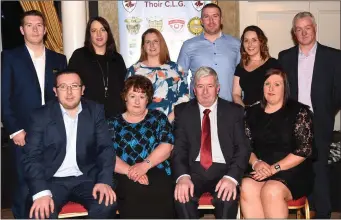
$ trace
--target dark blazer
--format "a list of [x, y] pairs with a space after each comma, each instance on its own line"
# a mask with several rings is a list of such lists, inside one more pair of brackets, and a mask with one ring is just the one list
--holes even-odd
[[[317, 148], [321, 147], [325, 149], [324, 158], [328, 152], [332, 140], [332, 136], [334, 127], [335, 115], [340, 106], [341, 90], [341, 51], [336, 49], [325, 46], [318, 43], [316, 52], [311, 89], [311, 99], [314, 115], [314, 131], [315, 141]], [[287, 73], [290, 86], [290, 95], [293, 100], [298, 100], [298, 61], [299, 47], [297, 46], [280, 52], [278, 56], [282, 68]]]
[[[224, 158], [228, 168], [226, 175], [230, 176], [239, 182], [241, 179], [247, 166], [251, 151], [250, 144], [246, 136], [244, 128], [244, 109], [239, 105], [218, 98], [217, 111], [217, 128], [219, 141]], [[172, 155], [172, 171], [174, 174], [175, 179], [184, 174], [191, 174], [191, 167], [195, 161], [200, 151], [201, 141], [201, 121], [198, 103], [196, 99], [193, 99], [186, 103], [177, 104], [174, 111], [175, 115], [175, 143]]]
[[[123, 113], [125, 105], [121, 98], [120, 94], [123, 90], [125, 78], [127, 71], [123, 58], [119, 53], [115, 52], [110, 53], [103, 56], [97, 55], [89, 50], [87, 47], [82, 47], [74, 51], [69, 61], [68, 68], [78, 71], [85, 85], [84, 97], [102, 104], [104, 104], [105, 112], [107, 117], [115, 116], [118, 114]], [[104, 98], [105, 90], [103, 80], [105, 80], [108, 75], [108, 97]]]
[[[62, 164], [66, 154], [66, 132], [60, 104], [56, 99], [37, 109], [31, 114], [30, 127], [27, 133], [27, 142], [24, 151], [23, 161], [25, 169], [25, 174], [31, 194], [35, 194], [43, 190], [49, 189], [47, 183], [53, 176]], [[83, 174], [93, 179], [95, 183], [104, 183], [112, 186], [115, 159], [115, 155], [107, 125], [105, 119], [103, 106], [89, 100], [81, 99], [82, 109], [78, 116], [77, 139], [76, 145], [77, 151], [77, 164], [80, 170]]]
[[[27, 129], [29, 116], [32, 110], [41, 106], [41, 92], [37, 74], [35, 70], [33, 62], [25, 45], [24, 45], [11, 50], [2, 51], [1, 78], [1, 98], [2, 120], [7, 131], [11, 134], [22, 129]], [[55, 71], [59, 71], [66, 68], [67, 62], [65, 56], [52, 51], [46, 48], [45, 53], [46, 57], [45, 70], [45, 103], [51, 99], [55, 99], [55, 95], [53, 91], [53, 87], [55, 83]]]

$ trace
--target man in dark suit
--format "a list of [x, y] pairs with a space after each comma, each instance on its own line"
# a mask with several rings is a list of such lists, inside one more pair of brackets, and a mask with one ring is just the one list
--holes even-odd
[[30, 124], [27, 134], [27, 141], [24, 151], [23, 161], [25, 169], [25, 174], [29, 187], [30, 193], [33, 197], [33, 204], [30, 211], [30, 218], [57, 218], [62, 206], [70, 200], [83, 204], [88, 211], [90, 218], [109, 218], [114, 213], [116, 205], [116, 195], [112, 189], [115, 155], [105, 117], [103, 106], [92, 101], [80, 98], [85, 88], [78, 73], [71, 71], [64, 71], [56, 74], [56, 86], [54, 90], [58, 99], [49, 102], [32, 113], [30, 119]]
[[196, 98], [187, 103], [178, 104], [175, 108], [175, 143], [172, 157], [172, 171], [176, 180], [176, 187], [174, 193], [177, 213], [179, 218], [199, 218], [198, 211], [198, 201], [201, 195], [206, 192], [210, 192], [213, 196], [213, 204], [215, 207], [215, 214], [216, 218], [236, 218], [238, 202], [238, 195], [237, 186], [240, 181], [247, 166], [251, 151], [250, 146], [245, 134], [243, 117], [245, 112], [242, 107], [231, 102], [218, 98], [219, 86], [217, 74], [212, 68], [206, 67], [200, 67], [195, 74], [194, 79], [194, 91]]
[[314, 140], [317, 151], [317, 159], [314, 164], [315, 175], [315, 180], [313, 198], [317, 218], [330, 218], [331, 213], [331, 209], [328, 168], [328, 162], [329, 148], [331, 143], [336, 112], [340, 107], [341, 67], [341, 52], [339, 50], [322, 45], [316, 41], [316, 23], [313, 15], [309, 12], [300, 12], [293, 18], [293, 32], [299, 45], [280, 52], [278, 57], [282, 67], [287, 74], [290, 85], [291, 98], [310, 106], [314, 114]]
[[54, 71], [60, 70], [65, 68], [67, 64], [66, 57], [62, 55], [45, 48], [43, 40], [46, 30], [44, 19], [43, 15], [38, 11], [34, 10], [23, 13], [20, 29], [26, 44], [14, 49], [2, 52], [2, 60], [1, 71], [2, 69], [1, 91], [2, 121], [6, 130], [10, 134], [11, 144], [13, 151], [13, 160], [16, 172], [16, 189], [13, 198], [13, 203], [12, 210], [15, 218], [27, 218], [24, 214], [26, 210], [23, 202], [28, 194], [27, 186], [24, 181], [23, 169], [20, 160], [22, 153], [22, 149], [25, 145], [25, 139], [29, 115], [33, 109], [39, 107], [49, 100], [55, 98], [52, 88], [55, 80]]

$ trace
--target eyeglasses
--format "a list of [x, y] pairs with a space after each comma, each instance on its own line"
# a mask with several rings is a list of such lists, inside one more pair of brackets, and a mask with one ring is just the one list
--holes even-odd
[[56, 88], [62, 91], [64, 91], [68, 90], [69, 86], [71, 89], [72, 90], [79, 90], [82, 86], [83, 85], [75, 84], [68, 85], [66, 84], [61, 84], [58, 86], [56, 86]]

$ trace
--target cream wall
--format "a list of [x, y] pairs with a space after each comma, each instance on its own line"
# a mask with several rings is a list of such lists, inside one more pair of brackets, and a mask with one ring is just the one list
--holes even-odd
[[118, 6], [117, 8], [118, 1], [99, 1], [98, 4], [98, 10], [99, 16], [104, 17], [108, 22], [113, 33], [114, 37], [116, 43], [117, 51], [120, 51], [119, 42], [118, 23]]
[[[222, 8], [223, 22], [223, 29], [224, 33], [231, 34], [231, 35], [239, 38], [239, 1], [218, 1], [218, 5]], [[122, 2], [116, 1], [99, 1], [98, 4], [99, 16], [101, 16], [108, 20], [109, 23], [112, 30], [117, 47], [117, 50], [120, 51], [119, 47], [118, 20], [118, 9], [117, 4]]]

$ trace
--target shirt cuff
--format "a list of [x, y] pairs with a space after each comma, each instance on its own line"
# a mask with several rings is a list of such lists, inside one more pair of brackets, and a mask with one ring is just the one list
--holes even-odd
[[13, 137], [24, 130], [25, 129], [22, 129], [10, 135], [10, 139], [13, 139]]
[[176, 181], [177, 184], [179, 180], [179, 179], [184, 176], [188, 176], [191, 180], [191, 176], [188, 174], [184, 174], [180, 176], [179, 176]]
[[48, 196], [52, 197], [52, 194], [50, 190], [44, 190], [34, 195], [33, 196], [33, 201], [35, 201], [35, 200], [44, 196], [50, 195]]
[[223, 178], [225, 178], [229, 179], [235, 183], [237, 186], [238, 184], [238, 180], [237, 182], [234, 178], [227, 175], [223, 176]]

